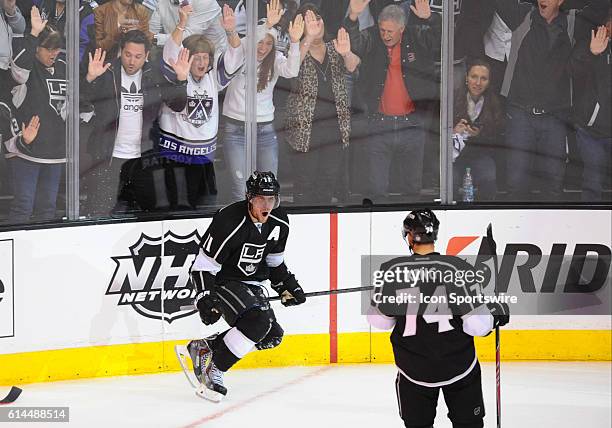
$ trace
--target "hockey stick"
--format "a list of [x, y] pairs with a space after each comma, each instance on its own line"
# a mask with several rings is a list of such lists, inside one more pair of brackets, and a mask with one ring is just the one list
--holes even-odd
[[15, 386], [12, 386], [11, 389], [6, 397], [1, 400], [0, 399], [0, 404], [5, 405], [3, 404], [8, 404], [12, 403], [19, 397], [23, 390]]
[[[501, 428], [501, 363], [500, 352], [500, 330], [498, 325], [495, 329], [496, 364], [496, 400], [497, 428]], [[492, 231], [492, 225], [490, 222], [487, 228], [487, 240], [492, 253], [494, 266], [495, 275], [497, 276], [499, 271], [498, 266], [498, 262], [496, 250], [496, 243], [493, 238]], [[497, 296], [497, 280], [496, 278], [495, 293]]]
[[[305, 297], [313, 297], [320, 296], [341, 294], [355, 292], [364, 291], [368, 291], [374, 289], [374, 286], [361, 286], [363, 287], [346, 288], [342, 289], [326, 290], [314, 292], [305, 293]], [[267, 300], [271, 301], [275, 301], [283, 299], [279, 294], [279, 296], [272, 297]]]
[[[349, 293], [353, 292], [368, 291], [374, 289], [374, 286], [360, 286], [362, 287], [347, 288], [330, 290], [326, 290], [313, 292], [305, 293], [305, 297], [313, 297], [331, 295]], [[195, 310], [195, 305], [187, 305], [185, 306], [181, 306], [179, 310], [184, 311]], [[280, 295], [278, 296], [271, 297], [267, 300], [272, 301], [278, 301], [282, 299]]]

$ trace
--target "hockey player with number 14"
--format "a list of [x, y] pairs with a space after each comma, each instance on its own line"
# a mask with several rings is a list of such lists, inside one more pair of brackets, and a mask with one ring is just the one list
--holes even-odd
[[289, 231], [288, 217], [284, 210], [279, 207], [280, 187], [273, 173], [255, 171], [246, 182], [246, 199], [227, 206], [216, 213], [211, 224], [203, 237], [199, 252], [191, 268], [191, 280], [197, 291], [195, 303], [203, 323], [207, 325], [215, 324], [222, 316], [230, 327], [227, 331], [199, 340], [190, 341], [186, 346], [177, 346], [177, 355], [189, 380], [191, 375], [185, 362], [190, 357], [192, 361], [194, 374], [200, 384], [190, 380], [199, 396], [218, 403], [228, 392], [223, 383], [223, 373], [227, 371], [238, 361], [255, 348], [259, 350], [273, 348], [280, 344], [284, 333], [277, 321], [268, 300], [265, 281], [270, 280], [273, 289], [282, 297], [281, 301], [284, 306], [298, 305], [306, 301], [304, 293], [294, 276], [286, 267], [283, 256]]
[[[367, 319], [373, 327], [386, 330], [392, 329], [391, 339], [397, 370], [396, 391], [401, 419], [407, 428], [432, 428], [435, 417], [439, 392], [442, 390], [449, 411], [448, 416], [455, 428], [483, 428], [484, 408], [481, 381], [481, 370], [475, 350], [473, 336], [486, 336], [498, 325], [505, 325], [509, 320], [507, 305], [498, 303], [481, 306], [462, 316], [440, 315], [405, 315], [391, 314], [383, 307], [372, 307]], [[435, 252], [434, 244], [437, 238], [439, 222], [432, 210], [423, 209], [410, 212], [403, 222], [403, 235], [414, 255], [403, 259], [408, 263], [413, 262], [415, 267], [421, 264], [432, 267], [441, 256]], [[447, 259], [442, 265], [460, 266], [466, 262], [457, 258], [457, 263]], [[397, 265], [397, 258], [388, 263]]]

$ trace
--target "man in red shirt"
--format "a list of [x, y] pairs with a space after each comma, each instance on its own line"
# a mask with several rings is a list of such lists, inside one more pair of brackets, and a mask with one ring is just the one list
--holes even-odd
[[[425, 134], [425, 105], [437, 98], [437, 86], [434, 70], [434, 54], [439, 51], [441, 26], [440, 16], [431, 12], [428, 0], [416, 0], [411, 7], [410, 19], [407, 19], [402, 7], [395, 5], [386, 6], [378, 16], [378, 25], [359, 32], [358, 19], [370, 0], [351, 0], [348, 14], [343, 25], [349, 33], [353, 50], [362, 60], [359, 82], [355, 85], [365, 105], [368, 134], [364, 145], [365, 155], [364, 173], [367, 177], [366, 196], [375, 201], [380, 201], [387, 196], [390, 182], [399, 183], [401, 194], [411, 200], [417, 200], [421, 189]], [[402, 165], [400, 177], [390, 177], [391, 164], [395, 159]]]

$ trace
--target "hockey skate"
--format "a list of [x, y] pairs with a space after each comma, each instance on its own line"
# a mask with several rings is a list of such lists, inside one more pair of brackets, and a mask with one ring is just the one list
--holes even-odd
[[[181, 345], [174, 346], [180, 364], [187, 379], [194, 389], [196, 389], [196, 395], [214, 402], [219, 402], [226, 395], [227, 390], [223, 385], [223, 373], [214, 364], [212, 360], [213, 351], [211, 346], [212, 342], [217, 336], [216, 334], [203, 339], [190, 341], [187, 346]], [[190, 369], [186, 360], [191, 359], [193, 370]]]
[[211, 357], [204, 369], [202, 373], [203, 382], [200, 385], [196, 391], [196, 395], [214, 402], [219, 402], [224, 398], [227, 393], [227, 389], [223, 386], [223, 372], [216, 367]]

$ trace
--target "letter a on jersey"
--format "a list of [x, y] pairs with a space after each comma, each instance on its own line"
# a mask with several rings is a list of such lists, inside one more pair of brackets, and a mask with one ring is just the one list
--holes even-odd
[[268, 235], [267, 240], [270, 241], [270, 240], [274, 240], [278, 241], [280, 237], [280, 226], [276, 225], [278, 226], [275, 226], [271, 233]]

